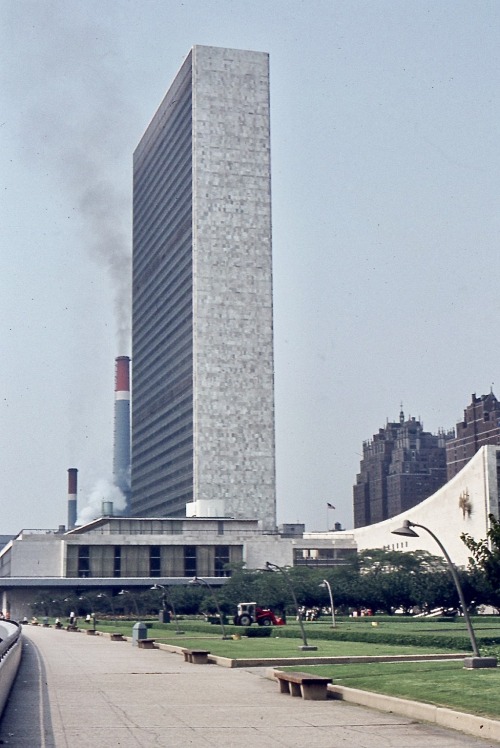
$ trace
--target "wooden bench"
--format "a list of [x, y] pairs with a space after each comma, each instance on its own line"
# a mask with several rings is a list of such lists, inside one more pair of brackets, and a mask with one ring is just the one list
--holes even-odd
[[279, 682], [281, 693], [287, 693], [293, 696], [301, 696], [306, 700], [323, 700], [327, 698], [327, 685], [332, 682], [331, 678], [316, 676], [310, 673], [292, 672], [277, 671], [274, 676]]
[[208, 656], [210, 652], [206, 650], [190, 649], [183, 649], [184, 658], [185, 662], [189, 662], [195, 664], [208, 664]]
[[145, 638], [143, 639], [138, 639], [137, 642], [139, 648], [149, 649], [153, 649], [154, 647], [155, 639], [153, 638]]
[[118, 632], [112, 632], [110, 635], [111, 642], [112, 641], [125, 641], [125, 639], [122, 633]]

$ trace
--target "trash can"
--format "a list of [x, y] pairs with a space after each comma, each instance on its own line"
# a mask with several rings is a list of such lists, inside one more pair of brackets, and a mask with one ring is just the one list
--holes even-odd
[[169, 610], [163, 609], [159, 611], [159, 622], [162, 623], [169, 623], [171, 622], [171, 618]]
[[148, 632], [146, 624], [142, 622], [138, 622], [134, 624], [132, 632], [132, 646], [138, 646], [138, 640], [140, 640], [148, 638]]

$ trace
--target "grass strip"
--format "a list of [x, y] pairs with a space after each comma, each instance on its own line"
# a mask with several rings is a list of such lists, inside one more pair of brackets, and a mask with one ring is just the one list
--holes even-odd
[[[302, 643], [300, 638], [285, 638], [278, 635], [277, 630], [271, 638], [247, 638], [222, 640], [220, 628], [206, 627], [205, 631], [197, 632], [186, 630], [183, 635], [176, 635], [175, 630], [161, 625], [157, 626], [153, 624], [148, 629], [148, 637], [157, 639], [158, 641], [172, 645], [190, 648], [202, 647], [210, 650], [212, 654], [233, 659], [250, 659], [322, 656], [326, 657], [345, 656], [362, 656], [443, 653], [449, 652], [448, 648], [404, 646], [388, 644], [383, 642], [375, 643], [315, 639], [314, 644], [318, 649], [312, 652], [300, 650], [299, 647]], [[106, 632], [118, 631], [127, 636], [132, 636], [133, 623], [121, 623], [117, 624], [97, 625], [98, 630]], [[83, 624], [80, 628], [87, 628]]]
[[500, 719], [500, 668], [490, 669], [465, 670], [461, 661], [434, 661], [432, 662], [379, 663], [366, 663], [342, 665], [301, 666], [301, 670], [333, 678], [334, 684], [422, 702], [495, 719]]

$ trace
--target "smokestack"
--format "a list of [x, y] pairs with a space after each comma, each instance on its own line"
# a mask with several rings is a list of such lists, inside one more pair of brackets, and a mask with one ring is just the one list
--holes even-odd
[[113, 502], [111, 501], [103, 501], [102, 504], [102, 516], [105, 517], [113, 516]]
[[77, 513], [77, 476], [78, 470], [75, 468], [69, 468], [68, 471], [68, 522], [67, 520], [68, 530], [74, 529], [76, 525]]
[[118, 356], [115, 361], [115, 409], [114, 454], [113, 467], [114, 483], [121, 491], [125, 499], [125, 509], [120, 513], [126, 516], [130, 514], [130, 500], [131, 496], [130, 483], [130, 385], [129, 370], [130, 358], [126, 356]]

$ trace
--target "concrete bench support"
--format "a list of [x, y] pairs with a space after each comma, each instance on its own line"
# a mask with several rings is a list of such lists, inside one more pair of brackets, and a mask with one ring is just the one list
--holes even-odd
[[279, 683], [281, 693], [291, 694], [292, 696], [301, 697], [306, 700], [325, 700], [327, 697], [327, 685], [331, 683], [331, 679], [306, 673], [292, 672], [276, 672], [275, 676]]
[[111, 641], [125, 641], [125, 639], [123, 635], [119, 632], [114, 632], [110, 634], [110, 637]]
[[464, 660], [464, 668], [468, 669], [491, 668], [496, 668], [498, 663], [497, 658], [495, 657], [466, 657]]
[[210, 652], [205, 650], [183, 649], [184, 659], [187, 663], [188, 662], [195, 664], [208, 664], [208, 656]]
[[139, 639], [137, 642], [139, 648], [148, 649], [154, 649], [155, 639], [151, 638], [145, 638], [143, 639]]

